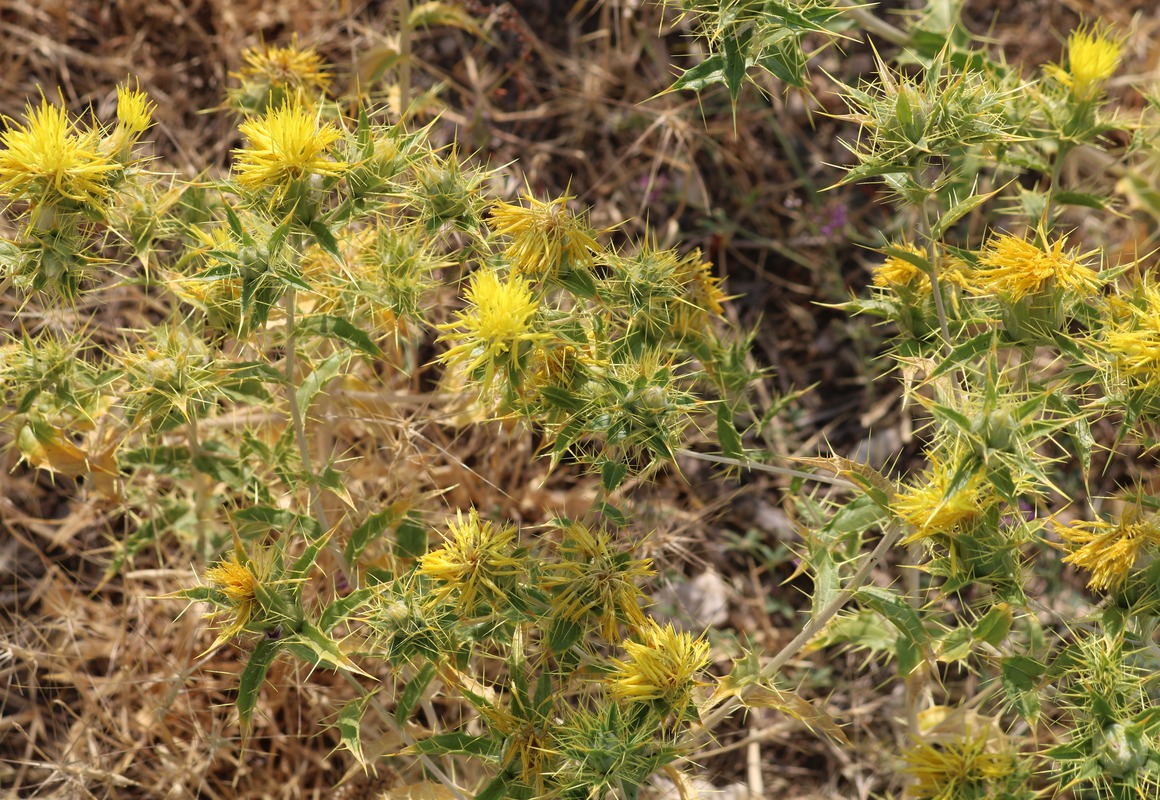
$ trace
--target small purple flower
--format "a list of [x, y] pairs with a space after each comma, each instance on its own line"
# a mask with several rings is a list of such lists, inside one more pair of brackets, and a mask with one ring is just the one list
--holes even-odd
[[820, 228], [821, 234], [827, 237], [831, 237], [845, 226], [848, 217], [846, 204], [838, 204], [830, 208], [829, 221]]

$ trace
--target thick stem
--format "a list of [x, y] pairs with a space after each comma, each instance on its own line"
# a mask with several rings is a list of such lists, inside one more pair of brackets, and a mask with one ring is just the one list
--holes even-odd
[[920, 235], [926, 242], [927, 257], [931, 268], [930, 274], [933, 295], [945, 352], [949, 356], [952, 350], [952, 344], [945, 304], [938, 273], [938, 254], [937, 245], [932, 234], [933, 227], [931, 223], [929, 203], [924, 200], [920, 208], [920, 222], [921, 226]]
[[[1050, 230], [1053, 224], [1054, 218], [1053, 210], [1054, 206], [1053, 199], [1059, 188], [1064, 163], [1073, 146], [1065, 140], [1060, 140], [1058, 144], [1058, 153], [1052, 165], [1051, 180], [1044, 211], [1044, 232]], [[1048, 242], [1044, 242], [1045, 247]]]
[[209, 478], [198, 466], [198, 461], [205, 453], [200, 437], [197, 413], [188, 414], [187, 432], [194, 480], [195, 515], [197, 520], [197, 538], [198, 556], [205, 561], [209, 556], [207, 540], [208, 514], [208, 506], [212, 491], [212, 483]]
[[295, 326], [296, 290], [291, 286], [284, 295], [284, 306], [287, 330], [284, 361], [286, 394], [295, 435], [303, 468], [310, 479], [310, 494], [312, 511], [324, 532], [329, 532], [331, 528], [328, 516], [321, 502], [321, 493], [315, 481], [316, 476], [308, 443], [306, 438], [304, 417], [298, 402], [297, 394]]
[[878, 36], [898, 46], [907, 46], [912, 38], [903, 30], [879, 18], [864, 7], [851, 7], [843, 9], [843, 14], [849, 18], [856, 21], [863, 30]]

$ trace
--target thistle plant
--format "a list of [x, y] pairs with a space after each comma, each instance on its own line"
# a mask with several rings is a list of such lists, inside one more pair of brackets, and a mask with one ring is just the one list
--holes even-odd
[[21, 236], [6, 242], [1, 274], [19, 288], [51, 291], [68, 300], [75, 299], [82, 285], [102, 262], [100, 222], [141, 171], [145, 159], [139, 155], [136, 144], [151, 125], [152, 103], [139, 91], [125, 86], [117, 87], [117, 122], [111, 126], [74, 119], [61, 103], [52, 103], [42, 96], [39, 106], [28, 105], [24, 123], [10, 122], [7, 131], [0, 135], [0, 192], [23, 223]]
[[[248, 730], [271, 664], [281, 658], [348, 674], [353, 694], [336, 722], [351, 759], [375, 767], [363, 744], [363, 727], [396, 727], [407, 745], [393, 757], [415, 759], [450, 792], [484, 797], [588, 797], [608, 790], [634, 797], [656, 771], [674, 769], [685, 753], [677, 739], [697, 724], [712, 652], [705, 638], [653, 622], [646, 607], [653, 571], [644, 525], [632, 516], [628, 486], [672, 468], [691, 431], [714, 427], [739, 440], [733, 421], [746, 415], [747, 368], [725, 323], [721, 280], [698, 251], [662, 250], [651, 241], [612, 243], [613, 231], [595, 231], [571, 196], [493, 198], [493, 173], [452, 147], [435, 147], [429, 128], [407, 129], [369, 105], [330, 101], [331, 71], [316, 53], [295, 43], [248, 51], [223, 110], [236, 112], [238, 142], [228, 172], [189, 182], [145, 171], [138, 145], [149, 129], [152, 101], [136, 89], [120, 88], [115, 124], [79, 120], [45, 99], [0, 139], [0, 184], [16, 234], [5, 246], [4, 276], [33, 305], [52, 295], [94, 303], [124, 282], [141, 283], [155, 299], [150, 322], [95, 342], [63, 319], [54, 330], [6, 339], [0, 347], [5, 419], [25, 460], [100, 496], [135, 528], [115, 545], [109, 577], [162, 538], [187, 546], [202, 578], [174, 595], [209, 608], [217, 633], [207, 653], [239, 641], [247, 653], [236, 696], [240, 719]], [[509, 426], [539, 440], [546, 467], [597, 475], [591, 508], [522, 525], [491, 507], [439, 502], [457, 486], [413, 469], [374, 489], [360, 474], [359, 460], [337, 443], [355, 425], [369, 438], [406, 429], [435, 440], [463, 409], [479, 430]], [[420, 381], [431, 381], [451, 411], [429, 409], [400, 424], [390, 398], [421, 396]], [[455, 716], [412, 738], [409, 719], [437, 692], [454, 698]], [[147, 198], [169, 197], [146, 217]]]
[[[1155, 147], [1144, 122], [1118, 119], [1106, 93], [1124, 50], [1118, 35], [1097, 25], [1074, 32], [1057, 62], [1038, 76], [1021, 76], [933, 6], [903, 28], [834, 3], [682, 2], [710, 48], [674, 88], [703, 90], [720, 81], [736, 102], [750, 70], [804, 88], [814, 40], [831, 43], [858, 27], [901, 50], [875, 49], [875, 76], [833, 86], [858, 134], [846, 143], [852, 164], [835, 180], [883, 186], [899, 224], [876, 239], [882, 263], [845, 310], [883, 320], [884, 356], [918, 421], [920, 460], [887, 472], [828, 454], [790, 466], [763, 464], [737, 429], [750, 423], [748, 337], [724, 325], [724, 279], [701, 253], [595, 229], [573, 196], [494, 198], [495, 172], [423, 128], [408, 127], [409, 66], [398, 67], [402, 111], [393, 117], [360, 98], [330, 98], [332, 72], [309, 47], [263, 47], [245, 54], [224, 108], [238, 115], [230, 169], [189, 182], [144, 169], [152, 101], [135, 88], [119, 87], [116, 122], [79, 117], [44, 98], [0, 135], [0, 184], [13, 234], [0, 245], [0, 277], [28, 303], [98, 301], [129, 281], [144, 286], [152, 303], [139, 328], [89, 332], [66, 314], [0, 342], [3, 419], [23, 459], [114, 508], [132, 531], [114, 544], [111, 575], [161, 537], [187, 545], [202, 579], [174, 596], [212, 608], [218, 646], [243, 644], [236, 707], [248, 728], [275, 660], [345, 673], [353, 692], [333, 723], [351, 760], [372, 769], [371, 731], [391, 730], [401, 744], [385, 757], [411, 760], [453, 796], [484, 798], [638, 798], [653, 775], [687, 769], [717, 724], [743, 707], [769, 706], [844, 744], [842, 725], [787, 686], [786, 667], [806, 648], [859, 647], [892, 664], [899, 684], [894, 790], [909, 798], [1152, 797], [1160, 780], [1160, 717], [1155, 710], [1159, 500], [1143, 486], [1098, 497], [1099, 467], [1155, 446], [1157, 290], [1143, 263], [1120, 263], [1068, 226], [1070, 207], [1104, 214], [1113, 200], [1068, 178], [1069, 153], [1107, 150], [1107, 132], [1138, 133], [1118, 168], [1142, 181]], [[722, 462], [791, 474], [802, 529], [797, 548], [814, 589], [803, 629], [775, 654], [738, 647], [727, 675], [708, 675], [722, 658], [705, 637], [653, 619], [646, 600], [657, 565], [633, 495], [714, 432]], [[595, 475], [589, 505], [522, 520], [503, 502], [476, 502], [449, 476], [468, 467], [408, 448], [489, 430], [527, 438], [550, 469]], [[1037, 595], [1067, 568], [1099, 599], [1074, 617]], [[360, 447], [396, 453], [397, 472], [375, 483], [360, 473]], [[890, 584], [871, 581], [886, 565], [909, 577]], [[952, 669], [973, 676], [964, 688], [942, 683]]]
[[[881, 183], [908, 238], [884, 240], [867, 294], [846, 303], [849, 312], [874, 315], [889, 324], [885, 357], [905, 378], [904, 395], [918, 414], [923, 460], [907, 474], [887, 474], [837, 457], [817, 459], [849, 483], [849, 498], [799, 496], [797, 503], [817, 524], [804, 534], [800, 552], [815, 585], [810, 618], [797, 640], [750, 670], [770, 681], [799, 648], [845, 645], [878, 654], [896, 664], [909, 743], [900, 753], [897, 788], [909, 798], [1146, 797], [1156, 792], [1155, 692], [1157, 595], [1153, 590], [1156, 497], [1139, 485], [1104, 499], [1092, 490], [1101, 469], [1115, 469], [1133, 447], [1155, 448], [1151, 347], [1155, 288], [1146, 263], [1116, 263], [1097, 246], [1075, 246], [1068, 208], [1107, 213], [1115, 200], [1087, 186], [1069, 185], [1064, 164], [1074, 152], [1108, 151], [1108, 132], [1138, 132], [1152, 124], [1117, 118], [1106, 93], [1124, 52], [1124, 39], [1103, 25], [1085, 25], [1071, 34], [1059, 59], [1037, 76], [1026, 77], [979, 47], [954, 17], [931, 8], [901, 28], [844, 8], [828, 19], [814, 3], [684, 3], [711, 44], [711, 58], [686, 72], [675, 87], [704, 89], [713, 82], [725, 83], [735, 103], [747, 69], [768, 71], [799, 88], [809, 61], [787, 76], [761, 61], [775, 31], [791, 44], [808, 24], [836, 35], [842, 19], [902, 50], [874, 50], [875, 77], [836, 86], [859, 133], [846, 145], [854, 160], [839, 181]], [[1058, 571], [1059, 553], [1098, 600], [1085, 614], [1049, 609], [1029, 587]], [[950, 709], [917, 688], [939, 679], [950, 664], [971, 672], [978, 686], [962, 693], [941, 687]], [[885, 588], [864, 585], [872, 568], [893, 556], [909, 579]], [[736, 686], [705, 719], [716, 720], [761, 693], [760, 682]], [[1150, 163], [1143, 135], [1115, 169], [1131, 176]], [[942, 730], [923, 723], [934, 714], [973, 722]], [[1096, 431], [1109, 422], [1119, 433], [1102, 440]]]

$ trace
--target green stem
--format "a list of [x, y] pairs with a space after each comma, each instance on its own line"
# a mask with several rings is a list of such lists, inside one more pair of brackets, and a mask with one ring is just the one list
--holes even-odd
[[[347, 681], [358, 690], [361, 696], [368, 698], [370, 704], [384, 725], [398, 735], [405, 745], [409, 747], [416, 745], [415, 739], [406, 731], [405, 727], [397, 722], [393, 713], [391, 713], [375, 694], [369, 693], [355, 677], [344, 670], [343, 674]], [[418, 759], [429, 772], [458, 800], [468, 799], [450, 777], [428, 756], [424, 754], [419, 754]]]
[[198, 460], [205, 455], [199, 431], [197, 413], [188, 414], [187, 436], [189, 444], [194, 483], [195, 514], [197, 521], [197, 538], [198, 556], [204, 560], [209, 558], [207, 535], [207, 530], [209, 523], [208, 505], [212, 492], [212, 486], [207, 475], [198, 467]]
[[291, 420], [303, 467], [310, 480], [310, 490], [312, 510], [323, 530], [327, 532], [331, 529], [327, 515], [321, 501], [321, 493], [315, 481], [316, 477], [306, 436], [304, 418], [298, 402], [297, 394], [295, 325], [296, 291], [292, 286], [284, 295], [284, 306], [287, 330], [284, 361], [286, 394], [290, 410]]
[[[872, 572], [898, 540], [904, 527], [895, 520], [887, 529], [876, 547], [863, 561], [859, 568], [846, 585], [831, 602], [809, 620], [799, 634], [779, 651], [761, 670], [761, 681], [772, 680], [789, 661], [801, 651], [853, 597], [857, 591], [868, 581]], [[707, 713], [702, 719], [702, 729], [710, 730], [744, 704], [750, 695], [761, 690], [760, 682], [744, 686], [738, 693]]]
[[821, 483], [852, 490], [860, 489], [855, 483], [842, 479], [789, 468], [779, 467], [751, 461], [697, 452], [686, 449], [679, 449], [677, 454], [700, 460], [733, 466], [740, 468], [764, 472]]
[[1073, 145], [1065, 140], [1059, 140], [1058, 145], [1058, 153], [1052, 165], [1049, 188], [1046, 198], [1043, 218], [1045, 234], [1052, 227], [1054, 219], [1054, 206], [1053, 199], [1059, 187], [1064, 163], [1073, 146]]
[[858, 6], [843, 9], [843, 14], [858, 23], [861, 28], [868, 33], [872, 33], [898, 46], [907, 46], [911, 40], [910, 35], [901, 29], [877, 17], [865, 7]]
[[933, 229], [931, 222], [929, 202], [924, 200], [920, 207], [920, 237], [926, 241], [927, 258], [930, 266], [930, 277], [932, 285], [932, 291], [938, 316], [945, 354], [949, 356], [952, 350], [952, 344], [945, 304], [938, 272], [938, 249], [932, 233]]
[[[304, 416], [297, 397], [295, 325], [296, 290], [291, 286], [283, 297], [287, 328], [285, 362], [285, 385], [291, 420], [304, 471], [308, 475], [311, 510], [325, 535], [332, 530], [330, 521], [322, 502], [322, 493], [318, 485], [306, 436]], [[352, 588], [357, 588], [357, 576], [346, 561], [345, 554], [332, 542], [328, 542], [327, 547], [342, 565]]]

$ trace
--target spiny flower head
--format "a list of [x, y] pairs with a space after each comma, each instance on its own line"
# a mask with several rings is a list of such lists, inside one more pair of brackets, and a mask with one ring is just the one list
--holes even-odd
[[1092, 573], [1087, 585], [1094, 590], [1105, 590], [1121, 586], [1145, 549], [1160, 544], [1160, 529], [1154, 520], [1143, 515], [1138, 507], [1129, 506], [1115, 523], [1102, 520], [1078, 521], [1070, 525], [1056, 525], [1056, 531], [1074, 550], [1062, 560]]
[[1012, 796], [1001, 792], [1012, 779], [1019, 779], [1021, 771], [1016, 756], [1011, 752], [998, 748], [985, 731], [975, 735], [966, 735], [935, 743], [916, 741], [903, 755], [905, 763], [903, 772], [913, 779], [906, 796], [925, 800], [965, 800], [973, 798]]
[[677, 299], [673, 315], [673, 334], [679, 338], [704, 334], [712, 317], [719, 317], [723, 311], [723, 304], [726, 298], [720, 287], [721, 279], [713, 274], [713, 265], [703, 259], [700, 249], [694, 249], [678, 262], [677, 275], [683, 291]]
[[504, 751], [500, 762], [503, 767], [512, 771], [524, 785], [534, 788], [539, 796], [543, 796], [546, 775], [552, 772], [553, 763], [557, 757], [553, 744], [553, 727], [549, 720], [532, 713], [517, 699], [513, 699], [512, 708], [496, 705], [488, 705], [479, 710], [492, 731], [502, 736], [505, 741]]
[[336, 125], [320, 120], [318, 113], [297, 102], [288, 101], [258, 117], [248, 119], [238, 127], [248, 140], [248, 147], [235, 150], [238, 185], [252, 191], [271, 191], [276, 204], [286, 199], [309, 176], [336, 177], [345, 173], [348, 164], [330, 158], [332, 148], [343, 135]]
[[208, 583], [223, 594], [230, 607], [231, 621], [220, 633], [213, 647], [227, 641], [244, 629], [259, 609], [258, 588], [262, 580], [260, 571], [239, 546], [231, 553], [205, 572], [205, 578]]
[[987, 490], [982, 472], [977, 473], [963, 486], [951, 492], [953, 472], [950, 462], [931, 455], [931, 464], [920, 479], [899, 491], [892, 502], [892, 508], [897, 515], [914, 527], [914, 531], [904, 542], [911, 543], [931, 538], [940, 534], [953, 535], [968, 529], [981, 518], [986, 509], [999, 500]]
[[97, 207], [111, 193], [113, 173], [120, 171], [123, 167], [101, 151], [99, 130], [79, 128], [62, 105], [53, 105], [43, 98], [38, 108], [28, 107], [25, 125], [9, 123], [9, 128], [0, 137], [0, 192], [14, 199], [26, 198], [34, 205], [65, 200]]
[[971, 289], [980, 294], [994, 293], [1013, 301], [1055, 286], [1084, 296], [1094, 294], [1099, 286], [1099, 277], [1095, 271], [1079, 262], [1081, 257], [1064, 251], [1066, 237], [1059, 238], [1047, 250], [1034, 243], [1005, 233], [990, 240], [980, 255], [971, 283]]
[[130, 88], [127, 84], [117, 85], [117, 108], [116, 112], [119, 125], [135, 139], [143, 133], [153, 124], [152, 115], [155, 105], [146, 94], [138, 89]]
[[593, 262], [592, 253], [600, 249], [592, 234], [576, 215], [566, 210], [567, 196], [546, 202], [537, 200], [529, 194], [524, 196], [526, 206], [497, 202], [489, 213], [496, 235], [511, 237], [511, 241], [505, 249], [505, 254], [514, 273], [535, 280], [547, 279], [577, 268], [590, 268]]
[[307, 104], [325, 95], [331, 83], [331, 77], [321, 56], [311, 48], [299, 48], [296, 35], [288, 46], [282, 47], [268, 45], [247, 49], [243, 54], [244, 65], [239, 71], [229, 76], [239, 81], [241, 86], [230, 91], [230, 100], [233, 107], [247, 113], [262, 112], [292, 99]]
[[1109, 310], [1100, 350], [1106, 359], [1106, 375], [1110, 383], [1123, 385], [1133, 390], [1160, 390], [1160, 286], [1149, 279], [1135, 285], [1130, 296], [1108, 298]]
[[1056, 67], [1049, 71], [1070, 89], [1074, 97], [1082, 101], [1094, 100], [1100, 93], [1105, 83], [1116, 71], [1122, 55], [1122, 42], [1109, 36], [1104, 29], [1081, 27], [1072, 32], [1068, 40], [1068, 66], [1066, 70]]
[[537, 390], [547, 387], [562, 388], [570, 388], [585, 378], [586, 372], [595, 363], [589, 348], [579, 343], [571, 344], [561, 340], [554, 340], [538, 344], [533, 355], [530, 385]]
[[614, 547], [610, 536], [602, 531], [594, 531], [579, 523], [571, 522], [566, 525], [559, 560], [545, 568], [547, 575], [539, 585], [552, 595], [551, 604], [554, 613], [567, 620], [577, 622], [592, 614], [598, 619], [601, 636], [610, 643], [617, 638], [619, 624], [624, 623], [633, 631], [640, 630], [647, 622], [640, 605], [643, 595], [637, 583], [652, 574], [651, 559], [632, 559], [632, 554]]
[[[234, 277], [223, 277], [213, 281], [173, 273], [165, 285], [182, 301], [203, 311], [212, 327], [223, 330], [236, 330], [240, 325], [243, 315], [241, 299], [242, 289], [242, 279]], [[218, 269], [228, 263], [227, 254], [235, 256], [240, 246], [231, 228], [224, 223], [211, 227], [202, 225], [192, 226], [190, 232], [193, 238], [191, 253], [197, 253], [202, 266], [206, 271]]]
[[465, 295], [467, 308], [457, 313], [455, 320], [438, 327], [444, 332], [439, 341], [451, 341], [454, 345], [439, 358], [447, 364], [460, 364], [470, 374], [486, 367], [483, 385], [489, 387], [497, 366], [516, 356], [521, 344], [545, 339], [547, 335], [535, 332], [534, 325], [539, 303], [526, 279], [518, 275], [512, 275], [505, 282], [494, 270], [480, 269], [473, 274]]
[[[906, 287], [920, 295], [929, 295], [932, 289], [929, 275], [907, 259], [894, 255], [888, 255], [885, 261], [873, 270], [873, 285], [883, 288], [895, 288]], [[962, 288], [966, 288], [970, 271], [966, 263], [958, 257], [947, 254], [940, 254], [938, 260], [938, 277], [941, 284], [951, 283]], [[908, 253], [925, 258], [928, 254], [910, 242], [903, 242], [892, 246]]]
[[525, 567], [523, 561], [513, 555], [518, 545], [517, 528], [512, 525], [500, 525], [480, 518], [476, 509], [471, 509], [467, 517], [458, 512], [455, 521], [449, 525], [444, 544], [421, 557], [419, 572], [441, 583], [432, 592], [432, 598], [439, 602], [453, 598], [460, 613], [471, 616], [487, 605], [499, 605], [516, 590]]
[[215, 397], [222, 374], [204, 340], [180, 327], [159, 327], [155, 331], [153, 340], [140, 347], [128, 350], [118, 357], [129, 380], [130, 390], [125, 403], [129, 419], [149, 422], [156, 429], [176, 421], [185, 421], [202, 414], [210, 401]]
[[661, 712], [662, 716], [673, 715], [678, 722], [685, 717], [692, 702], [692, 691], [696, 683], [696, 676], [710, 664], [710, 650], [708, 642], [689, 633], [675, 630], [671, 623], [663, 627], [650, 618], [639, 632], [637, 639], [626, 640], [623, 645], [628, 657], [624, 661], [612, 659], [613, 669], [609, 682], [609, 691], [618, 700], [627, 704], [648, 703]]
[[620, 796], [623, 786], [642, 786], [659, 767], [677, 759], [680, 753], [672, 736], [658, 736], [656, 728], [633, 723], [632, 716], [615, 703], [597, 702], [592, 709], [566, 704], [555, 730], [556, 744], [562, 762], [555, 776], [555, 782], [562, 790], [560, 797], [603, 798]]

